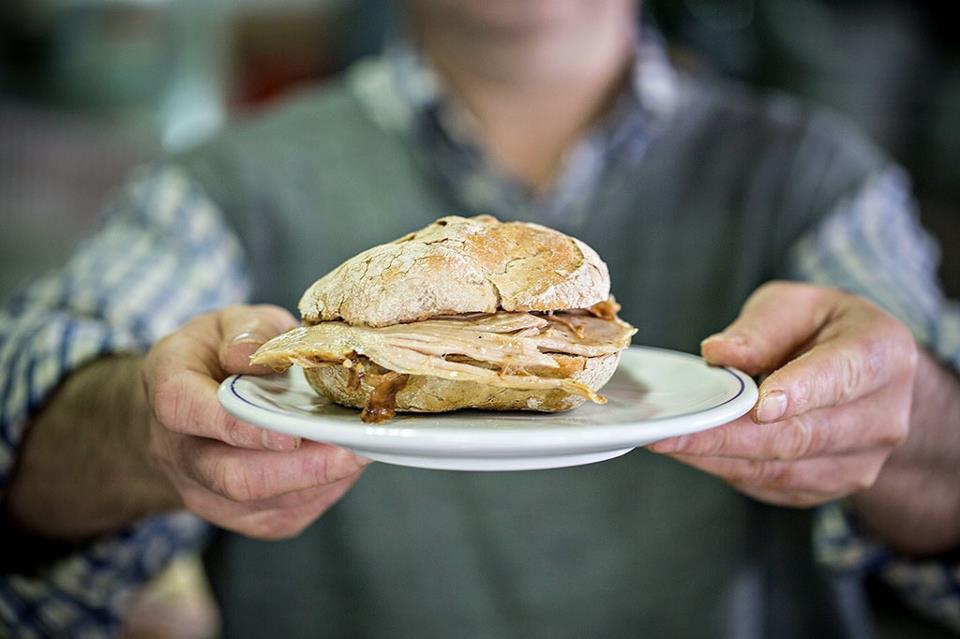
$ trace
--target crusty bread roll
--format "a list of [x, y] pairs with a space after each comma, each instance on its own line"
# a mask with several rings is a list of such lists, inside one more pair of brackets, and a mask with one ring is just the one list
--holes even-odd
[[545, 311], [586, 308], [609, 298], [610, 282], [607, 267], [593, 249], [576, 239], [546, 227], [527, 223], [500, 223], [494, 216], [461, 217], [443, 217], [429, 226], [390, 243], [376, 246], [350, 259], [314, 283], [300, 299], [299, 310], [305, 324], [334, 320], [375, 327], [421, 320], [440, 315], [505, 311]]
[[319, 393], [340, 404], [361, 408], [363, 421], [376, 422], [391, 418], [395, 411], [434, 412], [462, 409], [561, 411], [577, 407], [587, 399], [600, 403], [607, 401], [596, 392], [610, 379], [635, 329], [615, 316], [619, 307], [611, 297], [608, 268], [589, 246], [557, 231], [530, 223], [501, 223], [490, 215], [471, 218], [450, 216], [388, 244], [376, 246], [350, 259], [313, 284], [298, 304], [305, 325], [268, 341], [253, 355], [251, 362], [282, 370], [294, 364], [303, 365], [308, 382]]
[[[527, 410], [547, 412], [565, 411], [582, 405], [587, 399], [560, 389], [530, 390], [506, 388], [468, 381], [458, 381], [423, 375], [411, 375], [395, 396], [395, 410], [407, 412], [438, 412], [469, 408], [489, 410]], [[304, 369], [305, 377], [316, 392], [338, 404], [362, 409], [366, 406], [375, 388], [382, 379], [381, 375], [367, 375], [352, 382], [352, 372], [340, 364], [326, 363], [318, 366]], [[607, 383], [617, 368], [619, 353], [595, 357], [557, 356], [567, 360], [566, 365], [571, 371], [569, 377], [585, 384], [593, 390], [598, 390]]]

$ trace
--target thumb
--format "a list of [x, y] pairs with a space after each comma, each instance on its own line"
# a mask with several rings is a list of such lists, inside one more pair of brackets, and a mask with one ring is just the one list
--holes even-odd
[[298, 323], [287, 310], [277, 306], [266, 305], [256, 306], [234, 306], [223, 309], [219, 315], [219, 323], [221, 342], [218, 354], [221, 367], [227, 373], [263, 374], [273, 372], [268, 367], [251, 365], [249, 361], [250, 356], [265, 342], [275, 336], [296, 327]]
[[723, 331], [701, 341], [701, 352], [707, 363], [736, 367], [752, 375], [767, 373], [779, 367], [815, 338], [829, 318], [841, 294], [829, 288], [793, 282], [771, 282], [760, 287], [748, 299], [736, 320]]

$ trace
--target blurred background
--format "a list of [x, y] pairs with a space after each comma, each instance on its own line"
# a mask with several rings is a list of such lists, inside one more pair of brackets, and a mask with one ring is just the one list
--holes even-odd
[[[398, 28], [398, 11], [391, 0], [4, 0], [0, 12], [0, 301], [33, 275], [59, 263], [96, 220], [110, 191], [134, 165], [162, 153], [199, 143], [240, 114], [258, 110], [298, 84], [323, 82], [358, 58], [376, 52]], [[947, 3], [897, 0], [650, 0], [643, 7], [670, 39], [679, 64], [735, 77], [762, 88], [785, 90], [838, 111], [854, 121], [912, 173], [924, 221], [943, 246], [942, 277], [953, 297], [960, 292], [960, 175], [960, 39], [953, 36]]]

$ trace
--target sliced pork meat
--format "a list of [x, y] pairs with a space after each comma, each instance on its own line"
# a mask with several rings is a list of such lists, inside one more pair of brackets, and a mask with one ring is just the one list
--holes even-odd
[[282, 370], [294, 364], [309, 367], [328, 362], [342, 363], [363, 356], [389, 370], [405, 375], [425, 375], [519, 389], [561, 389], [601, 403], [604, 399], [583, 383], [555, 375], [560, 366], [554, 355], [596, 357], [616, 353], [628, 346], [636, 329], [615, 317], [603, 317], [612, 309], [604, 307], [604, 312], [574, 311], [545, 314], [505, 312], [444, 317], [377, 328], [354, 326], [338, 321], [324, 322], [290, 331], [267, 342], [252, 356], [252, 362]]

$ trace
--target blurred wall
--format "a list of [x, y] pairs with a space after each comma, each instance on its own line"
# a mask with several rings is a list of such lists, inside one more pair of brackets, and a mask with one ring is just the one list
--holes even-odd
[[938, 237], [942, 248], [942, 279], [953, 298], [960, 298], [960, 47], [950, 3], [915, 0], [648, 0], [645, 5], [688, 62], [739, 79], [762, 88], [784, 90], [833, 109], [852, 120], [908, 170], [913, 178], [924, 224]]
[[[136, 164], [168, 150], [194, 144], [217, 131], [235, 113], [261, 108], [296, 84], [322, 81], [362, 55], [377, 51], [398, 22], [395, 0], [6, 0], [0, 11], [0, 300], [35, 273], [58, 264], [98, 216], [110, 189]], [[914, 175], [925, 223], [937, 234], [944, 249], [943, 276], [951, 293], [960, 298], [960, 116], [960, 42], [951, 36], [946, 4], [896, 0], [646, 0], [643, 8], [672, 40], [679, 61], [738, 78], [761, 88], [783, 89], [838, 110], [859, 124]]]
[[0, 299], [38, 273], [61, 263], [98, 217], [112, 188], [136, 165], [169, 150], [185, 147], [216, 132], [225, 122], [227, 98], [228, 29], [226, 5], [218, 0], [8, 0], [0, 9]]

